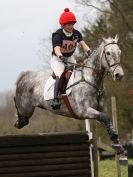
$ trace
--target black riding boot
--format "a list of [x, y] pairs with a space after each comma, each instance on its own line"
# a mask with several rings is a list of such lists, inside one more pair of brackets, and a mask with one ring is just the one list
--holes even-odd
[[59, 97], [58, 99], [59, 89], [59, 78], [57, 75], [55, 84], [54, 89], [54, 98], [52, 102], [51, 107], [55, 110], [60, 109], [61, 103]]

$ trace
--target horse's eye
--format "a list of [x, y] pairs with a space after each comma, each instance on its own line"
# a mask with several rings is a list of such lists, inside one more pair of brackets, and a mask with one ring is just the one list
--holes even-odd
[[106, 52], [107, 55], [111, 55], [110, 54], [109, 50], [108, 52]]

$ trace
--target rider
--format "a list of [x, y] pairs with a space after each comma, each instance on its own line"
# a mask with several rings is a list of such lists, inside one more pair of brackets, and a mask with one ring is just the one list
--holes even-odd
[[59, 19], [59, 22], [61, 26], [61, 28], [56, 31], [56, 32], [52, 34], [52, 44], [53, 48], [51, 62], [50, 62], [52, 70], [53, 70], [56, 76], [56, 80], [54, 90], [54, 98], [51, 106], [52, 106], [53, 109], [60, 109], [60, 105], [61, 105], [59, 98], [58, 100], [59, 86], [59, 80], [65, 68], [65, 64], [68, 62], [76, 63], [75, 59], [72, 56], [76, 48], [78, 42], [82, 49], [84, 53], [85, 51], [86, 56], [89, 56], [90, 54], [90, 49], [87, 44], [83, 41], [82, 35], [79, 31], [74, 28], [74, 25], [77, 21], [75, 15], [68, 9], [70, 8], [65, 8]]

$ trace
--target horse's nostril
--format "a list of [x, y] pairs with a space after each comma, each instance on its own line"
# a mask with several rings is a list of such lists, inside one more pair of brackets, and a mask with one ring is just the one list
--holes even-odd
[[116, 74], [115, 75], [115, 76], [117, 80], [121, 80], [123, 77], [124, 76], [118, 73]]
[[116, 76], [114, 77], [119, 78], [119, 74], [118, 73], [114, 75]]

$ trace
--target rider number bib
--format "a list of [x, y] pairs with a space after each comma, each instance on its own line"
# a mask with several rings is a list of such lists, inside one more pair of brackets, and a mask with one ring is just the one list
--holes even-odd
[[61, 48], [61, 52], [64, 53], [70, 53], [74, 51], [75, 51], [77, 43], [77, 39], [76, 39], [72, 41], [68, 40], [63, 40], [62, 47]]

